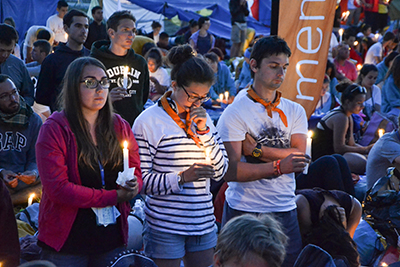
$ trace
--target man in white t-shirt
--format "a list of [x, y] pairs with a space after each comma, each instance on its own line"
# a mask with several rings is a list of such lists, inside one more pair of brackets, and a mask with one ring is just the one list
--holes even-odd
[[53, 15], [48, 18], [46, 23], [46, 27], [50, 28], [54, 33], [55, 35], [55, 41], [57, 45], [59, 42], [66, 43], [67, 41], [67, 35], [65, 31], [64, 30], [64, 26], [63, 19], [65, 15], [68, 11], [68, 5], [66, 1], [62, 0], [57, 2], [57, 14]]
[[281, 93], [277, 90], [283, 82], [291, 53], [290, 49], [284, 40], [275, 36], [261, 38], [253, 47], [249, 64], [254, 81], [249, 90], [241, 90], [235, 100], [223, 113], [219, 120], [217, 128], [223, 141], [230, 160], [228, 171], [224, 178], [229, 184], [226, 195], [222, 225], [230, 219], [245, 213], [272, 213], [282, 223], [285, 233], [289, 238], [286, 258], [282, 266], [293, 266], [302, 246], [301, 237], [297, 220], [297, 213], [295, 199], [295, 183], [294, 172], [301, 172], [310, 160], [304, 153], [306, 148], [307, 119], [305, 111], [301, 105], [281, 97]]
[[376, 65], [382, 61], [384, 54], [385, 49], [392, 50], [394, 47], [395, 42], [393, 41], [396, 39], [395, 35], [391, 32], [386, 32], [384, 36], [382, 41], [376, 43], [369, 48], [365, 57], [364, 65], [365, 64], [372, 64]]

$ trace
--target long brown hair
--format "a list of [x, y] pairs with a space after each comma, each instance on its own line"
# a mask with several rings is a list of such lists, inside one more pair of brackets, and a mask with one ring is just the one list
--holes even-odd
[[392, 64], [388, 70], [386, 76], [385, 75], [385, 80], [391, 75], [392, 75], [394, 82], [395, 85], [399, 88], [400, 88], [400, 55], [399, 55], [395, 57], [392, 63]]
[[63, 87], [61, 97], [61, 103], [67, 119], [74, 134], [78, 145], [78, 164], [81, 166], [88, 166], [95, 170], [99, 159], [103, 166], [110, 164], [112, 169], [122, 164], [122, 154], [121, 145], [117, 139], [116, 133], [114, 129], [114, 115], [112, 110], [112, 106], [108, 97], [103, 108], [99, 110], [98, 116], [96, 120], [95, 131], [97, 141], [97, 148], [94, 143], [89, 130], [89, 125], [83, 115], [82, 108], [82, 100], [80, 92], [80, 82], [82, 78], [83, 69], [87, 66], [93, 66], [106, 70], [105, 66], [98, 59], [87, 57], [82, 57], [73, 61], [69, 66], [64, 77]]

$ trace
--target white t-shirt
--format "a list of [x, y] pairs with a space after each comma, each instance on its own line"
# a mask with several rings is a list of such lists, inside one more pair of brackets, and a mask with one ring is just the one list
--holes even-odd
[[378, 64], [378, 63], [375, 58], [376, 57], [378, 57], [382, 59], [383, 51], [382, 47], [382, 43], [378, 42], [377, 42], [369, 48], [366, 55], [364, 64], [374, 64], [374, 65]]
[[[296, 134], [307, 134], [307, 118], [304, 108], [300, 105], [282, 97], [280, 103], [277, 107], [283, 111], [287, 118], [288, 127], [285, 126], [277, 112], [272, 112], [272, 118], [269, 117], [264, 106], [259, 103], [255, 102], [248, 97], [246, 90], [242, 90], [238, 94], [232, 104], [228, 106], [221, 116], [218, 122], [217, 128], [223, 142], [243, 141], [247, 132], [258, 142], [266, 146], [281, 148], [287, 148], [291, 147], [291, 135]], [[296, 208], [295, 197], [295, 183], [294, 172], [270, 179], [262, 179], [250, 182], [228, 182], [229, 186], [226, 192], [226, 200], [230, 207], [237, 210], [251, 212], [283, 212], [292, 210]], [[241, 161], [247, 162], [243, 155]]]
[[59, 42], [63, 42], [63, 43], [67, 42], [67, 35], [63, 27], [63, 19], [62, 19], [56, 14], [51, 16], [47, 19], [46, 26], [46, 27], [50, 28], [54, 33], [55, 35], [55, 41]]
[[159, 67], [154, 73], [150, 72], [149, 71], [149, 76], [151, 77], [155, 77], [162, 86], [170, 86], [170, 77], [166, 69], [162, 67]]
[[49, 42], [52, 46], [55, 38], [55, 35], [53, 31], [49, 28], [44, 26], [34, 25], [35, 26], [31, 26], [28, 30], [24, 41], [24, 49], [23, 54], [24, 52], [24, 58], [26, 58], [27, 52], [27, 47], [33, 48], [33, 44], [36, 40], [37, 42], [37, 36], [38, 30], [43, 29], [47, 30], [50, 34], [50, 38]]
[[373, 85], [371, 89], [372, 89], [372, 98], [370, 98], [364, 102], [364, 107], [365, 105], [364, 112], [365, 114], [366, 112], [368, 116], [371, 117], [373, 112], [372, 113], [375, 104], [381, 105], [382, 104], [381, 95], [381, 90], [378, 86], [374, 85]]

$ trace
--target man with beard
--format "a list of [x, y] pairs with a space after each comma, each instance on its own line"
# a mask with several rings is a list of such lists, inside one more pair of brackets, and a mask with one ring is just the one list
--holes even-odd
[[337, 54], [334, 60], [334, 64], [336, 68], [337, 72], [337, 74], [336, 78], [341, 81], [347, 78], [349, 80], [353, 82], [355, 82], [357, 78], [357, 71], [356, 67], [352, 62], [348, 60], [350, 53], [350, 49], [348, 45], [344, 43], [342, 43], [337, 46]]
[[37, 103], [49, 106], [52, 112], [57, 110], [59, 106], [57, 102], [57, 99], [61, 91], [61, 83], [69, 64], [77, 58], [89, 55], [90, 51], [83, 46], [88, 34], [89, 21], [86, 14], [77, 10], [70, 10], [63, 18], [65, 31], [68, 33], [68, 38], [67, 43], [60, 43], [55, 52], [46, 57], [42, 64], [41, 70], [39, 75], [36, 93], [36, 101]]
[[87, 39], [85, 43], [85, 47], [90, 50], [92, 45], [95, 41], [102, 40], [108, 40], [109, 38], [107, 32], [105, 23], [103, 21], [103, 9], [99, 6], [94, 6], [96, 7], [93, 7], [91, 13], [92, 11], [93, 20], [90, 24], [89, 27], [89, 31]]
[[0, 73], [0, 176], [4, 181], [12, 195], [26, 188], [39, 184], [39, 180], [35, 152], [35, 145], [42, 121], [38, 115], [32, 111], [32, 109], [19, 94], [15, 85], [9, 76]]

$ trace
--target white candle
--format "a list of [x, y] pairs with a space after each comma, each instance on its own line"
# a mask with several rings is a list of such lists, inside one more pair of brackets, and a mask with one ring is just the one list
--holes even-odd
[[123, 87], [126, 88], [127, 88], [128, 84], [128, 73], [129, 67], [127, 66], [126, 65], [124, 69], [123, 80]]
[[124, 172], [129, 169], [129, 157], [128, 142], [126, 141], [124, 141], [123, 156], [124, 168]]
[[[206, 164], [211, 165], [211, 147], [207, 147], [205, 150], [205, 157], [206, 155], [205, 162]], [[209, 194], [210, 192], [210, 178], [206, 178], [206, 193]]]
[[69, 34], [65, 33], [65, 40], [68, 40], [68, 35]]
[[228, 103], [229, 96], [229, 92], [227, 90], [225, 93], [225, 98]]
[[[311, 154], [312, 138], [313, 132], [311, 131], [309, 131], [308, 134], [306, 148], [306, 154], [310, 156], [311, 158]], [[309, 164], [307, 164], [303, 171], [304, 174], [307, 174], [308, 172], [308, 170]]]
[[380, 138], [384, 135], [385, 131], [384, 129], [379, 129], [378, 132], [379, 138]]
[[35, 198], [35, 193], [33, 193], [29, 195], [28, 202], [28, 206], [31, 206], [33, 202], [34, 196]]
[[339, 28], [339, 34], [340, 36], [339, 43], [342, 43], [342, 36], [344, 31], [345, 30], [341, 28], [340, 30]]
[[222, 93], [219, 95], [219, 99], [222, 104], [224, 96]]

